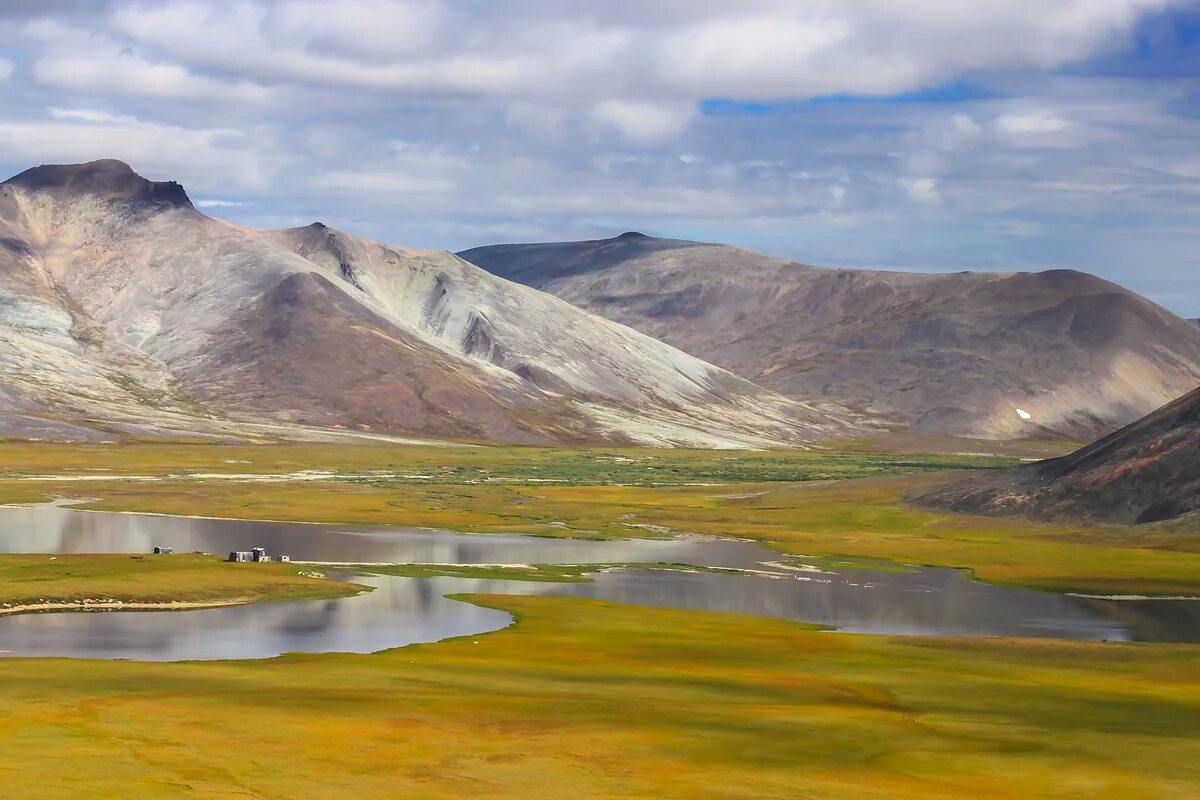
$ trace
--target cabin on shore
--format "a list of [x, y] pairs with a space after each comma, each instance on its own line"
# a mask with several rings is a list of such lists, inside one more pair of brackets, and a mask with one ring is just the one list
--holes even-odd
[[154, 554], [173, 554], [173, 548], [164, 546], [156, 546], [152, 549]]
[[228, 562], [237, 562], [268, 563], [274, 560], [282, 562], [290, 562], [290, 556], [286, 555], [280, 555], [273, 557], [267, 553], [266, 549], [262, 547], [255, 547], [248, 551], [231, 551], [228, 558]]

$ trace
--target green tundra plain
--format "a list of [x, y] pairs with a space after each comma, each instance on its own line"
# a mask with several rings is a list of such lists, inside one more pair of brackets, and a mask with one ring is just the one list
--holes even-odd
[[1200, 521], [1140, 527], [1047, 525], [1016, 520], [935, 513], [914, 508], [905, 500], [928, 485], [953, 478], [956, 471], [1007, 467], [1020, 462], [1021, 453], [1053, 454], [1062, 444], [1034, 443], [1014, 452], [988, 453], [989, 442], [957, 442], [959, 452], [923, 453], [889, 451], [873, 442], [850, 442], [829, 450], [746, 452], [566, 448], [342, 446], [303, 444], [237, 445], [166, 442], [128, 442], [112, 445], [0, 444], [0, 503], [32, 503], [58, 498], [83, 499], [78, 508], [251, 519], [423, 527], [471, 532], [600, 538], [664, 536], [683, 532], [754, 539], [785, 554], [876, 559], [969, 569], [980, 579], [1055, 591], [1163, 595], [1200, 594]]
[[[298, 655], [258, 661], [160, 664], [58, 659], [0, 660], [0, 781], [6, 798], [227, 798], [677, 797], [686, 798], [1180, 798], [1200, 796], [1200, 646], [1043, 640], [918, 638], [832, 634], [792, 622], [546, 597], [475, 596], [463, 599], [510, 611], [518, 622], [500, 632], [368, 655]], [[909, 442], [853, 442], [827, 451], [730, 453], [611, 449], [207, 444], [129, 441], [111, 445], [0, 444], [0, 503], [81, 500], [84, 508], [245, 518], [420, 526], [482, 533], [519, 532], [545, 536], [624, 537], [694, 533], [755, 539], [782, 553], [883, 566], [916, 563], [967, 568], [980, 579], [1060, 591], [1200, 596], [1200, 538], [1191, 522], [1140, 528], [1065, 526], [931, 513], [911, 507], [906, 498], [957, 470], [997, 468], [1063, 448], [1047, 442], [995, 451], [980, 443], [939, 443], [923, 454]], [[358, 587], [304, 574], [301, 565], [251, 566], [189, 556], [0, 556], [0, 603], [109, 597], [135, 602], [280, 600], [351, 593]], [[529, 577], [578, 580], [580, 569], [544, 567]], [[393, 574], [425, 574], [399, 566]]]
[[28, 606], [58, 606], [112, 603], [170, 606], [174, 604], [200, 605], [346, 597], [362, 587], [325, 580], [318, 571], [298, 565], [279, 563], [256, 565], [254, 569], [245, 569], [210, 555], [178, 554], [170, 556], [138, 555], [49, 555], [25, 554], [0, 556], [0, 614], [19, 612]]

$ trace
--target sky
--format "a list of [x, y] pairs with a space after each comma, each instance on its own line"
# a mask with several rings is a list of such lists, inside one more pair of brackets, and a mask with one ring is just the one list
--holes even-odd
[[259, 227], [288, 227], [316, 221], [396, 245], [453, 249], [500, 242], [598, 238], [628, 231], [736, 244], [811, 264], [941, 271], [1077, 268], [1117, 281], [1188, 317], [1200, 316], [1200, 0], [581, 0], [205, 0], [1, 0], [0, 5], [0, 169], [11, 175], [33, 165], [119, 157], [149, 179], [179, 180], [205, 213]]

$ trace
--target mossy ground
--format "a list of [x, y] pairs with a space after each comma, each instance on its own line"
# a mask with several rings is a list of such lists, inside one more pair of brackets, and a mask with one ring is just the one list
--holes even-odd
[[907, 639], [822, 633], [782, 621], [544, 597], [485, 597], [482, 602], [517, 614], [518, 625], [496, 633], [365, 656], [301, 655], [264, 661], [167, 664], [41, 660], [0, 661], [0, 782], [10, 800], [70, 798], [465, 798], [852, 798], [944, 800], [950, 798], [1186, 798], [1200, 795], [1200, 647], [1028, 640]]

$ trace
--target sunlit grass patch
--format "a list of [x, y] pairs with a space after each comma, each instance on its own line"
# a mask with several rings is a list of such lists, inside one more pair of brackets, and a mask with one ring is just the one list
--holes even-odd
[[1133, 645], [1027, 640], [910, 639], [821, 633], [790, 622], [556, 598], [491, 596], [480, 601], [514, 613], [519, 623], [500, 632], [365, 656], [301, 655], [256, 662], [169, 664], [66, 661], [1, 661], [0, 774], [6, 775], [6, 797], [136, 796], [397, 797], [524, 797], [867, 798], [1190, 797], [1200, 790], [1200, 648], [1185, 645]]
[[155, 604], [334, 598], [354, 594], [363, 587], [313, 576], [314, 570], [293, 563], [243, 564], [227, 563], [214, 556], [190, 554], [154, 555], [73, 555], [0, 555], [0, 610], [29, 605], [61, 604], [98, 600]]

